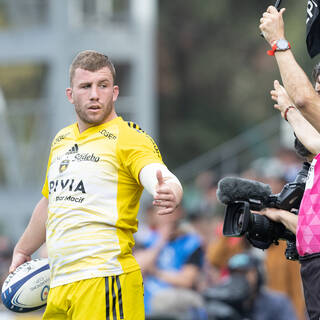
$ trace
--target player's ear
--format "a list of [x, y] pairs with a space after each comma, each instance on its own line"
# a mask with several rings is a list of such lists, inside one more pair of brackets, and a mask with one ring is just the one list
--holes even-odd
[[117, 99], [119, 94], [119, 86], [115, 85], [113, 87], [113, 101], [114, 103]]
[[71, 104], [75, 103], [74, 102], [73, 97], [73, 92], [72, 88], [67, 88], [66, 90], [66, 94], [68, 99]]

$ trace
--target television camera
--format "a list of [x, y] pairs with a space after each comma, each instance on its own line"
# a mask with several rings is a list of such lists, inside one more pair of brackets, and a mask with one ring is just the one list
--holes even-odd
[[290, 260], [297, 260], [299, 256], [296, 249], [295, 236], [292, 232], [285, 228], [283, 224], [275, 222], [264, 216], [250, 211], [260, 211], [264, 208], [276, 208], [290, 211], [297, 214], [303, 195], [310, 165], [308, 162], [304, 162], [302, 168], [297, 175], [294, 181], [286, 184], [279, 194], [272, 194], [270, 186], [261, 182], [235, 177], [226, 177], [220, 180], [218, 184], [217, 196], [220, 201], [227, 205], [225, 215], [223, 230], [224, 235], [230, 237], [240, 237], [245, 235], [249, 242], [255, 247], [262, 249], [267, 249], [273, 243], [278, 244], [279, 239], [287, 241], [287, 247], [285, 253], [286, 258]]

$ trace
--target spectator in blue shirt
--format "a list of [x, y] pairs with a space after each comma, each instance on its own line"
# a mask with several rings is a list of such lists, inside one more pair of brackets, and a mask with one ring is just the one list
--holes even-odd
[[[180, 310], [175, 311], [184, 311], [194, 303], [198, 306], [202, 303], [202, 299], [199, 293], [194, 290], [202, 266], [204, 253], [199, 235], [181, 226], [181, 219], [183, 215], [183, 209], [179, 206], [172, 216], [155, 216], [156, 226], [152, 238], [147, 241], [144, 249], [140, 249], [135, 252], [135, 256], [141, 267], [144, 279], [144, 292], [146, 315], [151, 314], [156, 311], [170, 313], [174, 312], [173, 308], [177, 308], [179, 302]], [[176, 303], [172, 300], [176, 297]], [[156, 303], [161, 300], [161, 304]], [[162, 310], [157, 307], [160, 306]]]

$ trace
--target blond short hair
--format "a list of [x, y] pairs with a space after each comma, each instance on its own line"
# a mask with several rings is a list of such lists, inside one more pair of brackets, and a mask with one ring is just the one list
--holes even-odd
[[93, 72], [97, 71], [104, 67], [108, 67], [112, 75], [114, 83], [116, 79], [116, 73], [115, 68], [108, 56], [98, 52], [91, 50], [87, 50], [79, 53], [73, 60], [69, 70], [70, 84], [72, 87], [75, 73], [76, 69], [80, 68], [86, 70]]

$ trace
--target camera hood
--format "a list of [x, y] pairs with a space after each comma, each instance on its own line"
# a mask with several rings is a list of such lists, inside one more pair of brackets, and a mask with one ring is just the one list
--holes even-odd
[[236, 201], [233, 203], [228, 205], [226, 208], [224, 223], [223, 228], [223, 235], [231, 237], [239, 237], [243, 236], [248, 229], [250, 216], [250, 204], [246, 201]]

